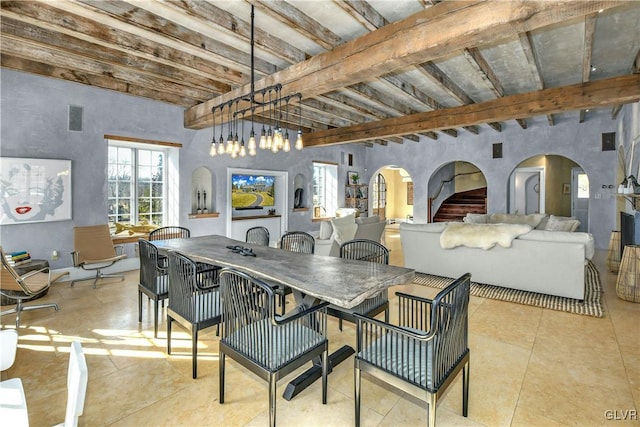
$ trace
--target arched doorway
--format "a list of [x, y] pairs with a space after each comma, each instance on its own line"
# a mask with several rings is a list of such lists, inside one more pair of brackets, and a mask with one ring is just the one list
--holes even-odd
[[580, 221], [580, 226], [577, 231], [589, 231], [589, 180], [587, 175], [577, 163], [563, 156], [553, 155], [538, 155], [525, 160], [515, 167], [510, 176], [509, 181], [508, 199], [509, 213], [519, 214], [542, 213], [559, 216], [574, 217]]
[[410, 174], [404, 169], [395, 165], [391, 165], [380, 168], [374, 175], [371, 182], [372, 194], [372, 215], [377, 215], [382, 219], [387, 219], [389, 223], [405, 221], [409, 220], [413, 218], [413, 183]]
[[483, 172], [477, 167], [471, 163], [462, 161], [454, 161], [443, 165], [432, 174], [428, 186], [428, 214], [429, 222], [452, 221], [460, 221], [468, 213], [486, 213], [487, 182]]

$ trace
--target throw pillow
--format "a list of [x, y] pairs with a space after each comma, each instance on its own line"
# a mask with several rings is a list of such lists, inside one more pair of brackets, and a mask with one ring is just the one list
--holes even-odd
[[545, 230], [552, 231], [565, 231], [572, 232], [576, 230], [580, 225], [580, 221], [574, 218], [566, 217], [559, 217], [551, 214], [547, 223]]
[[323, 221], [320, 225], [320, 229], [318, 239], [322, 240], [326, 240], [330, 239], [333, 232], [333, 228], [331, 222], [327, 221]]
[[375, 215], [377, 216], [366, 217], [362, 217], [356, 218], [355, 222], [358, 224], [370, 224], [380, 222], [379, 216]]
[[490, 215], [486, 214], [467, 213], [465, 217], [463, 218], [463, 222], [467, 223], [476, 224], [485, 224], [489, 223], [489, 221]]
[[353, 239], [357, 230], [357, 225], [355, 222], [355, 215], [351, 214], [343, 217], [335, 218], [331, 219], [330, 221], [333, 228], [333, 233], [332, 238], [334, 238], [339, 245], [341, 245], [346, 242]]

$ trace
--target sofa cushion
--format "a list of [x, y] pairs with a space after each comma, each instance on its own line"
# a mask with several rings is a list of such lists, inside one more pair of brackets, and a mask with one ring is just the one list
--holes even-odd
[[485, 224], [489, 223], [491, 215], [487, 214], [483, 214], [467, 213], [465, 217], [463, 218], [463, 222], [467, 223], [476, 224]]
[[327, 240], [331, 238], [333, 231], [333, 227], [330, 221], [322, 221], [320, 225], [320, 231], [319, 229], [318, 239], [323, 240]]
[[343, 217], [335, 218], [330, 220], [333, 230], [332, 238], [335, 239], [338, 244], [341, 245], [347, 241], [352, 240], [355, 236], [356, 231], [358, 226], [355, 222], [355, 215], [351, 214]]
[[505, 214], [495, 213], [491, 215], [489, 223], [495, 224], [499, 223], [510, 224], [524, 224], [528, 225], [532, 227], [536, 227], [543, 219], [547, 215], [543, 214], [530, 214], [526, 215], [514, 214]]
[[594, 256], [595, 246], [594, 239], [591, 233], [577, 232], [547, 231], [541, 230], [532, 230], [532, 231], [517, 238], [520, 240], [545, 241], [556, 242], [579, 243], [583, 243], [585, 247], [585, 258], [590, 260]]
[[445, 229], [448, 224], [447, 222], [423, 223], [419, 224], [413, 223], [401, 222], [399, 226], [400, 230], [405, 229], [405, 228], [412, 231], [417, 231], [433, 233], [441, 233]]
[[571, 217], [563, 217], [551, 215], [544, 230], [551, 231], [564, 231], [573, 232], [577, 230], [580, 225], [580, 221], [575, 218]]

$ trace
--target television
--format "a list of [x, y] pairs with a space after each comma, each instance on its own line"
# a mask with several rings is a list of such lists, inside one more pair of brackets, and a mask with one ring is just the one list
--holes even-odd
[[622, 256], [624, 252], [624, 247], [628, 245], [635, 245], [635, 216], [624, 212], [620, 212], [620, 256]]
[[275, 206], [275, 188], [276, 176], [257, 174], [232, 174], [231, 181], [232, 207], [238, 209], [260, 209], [263, 207], [268, 207]]

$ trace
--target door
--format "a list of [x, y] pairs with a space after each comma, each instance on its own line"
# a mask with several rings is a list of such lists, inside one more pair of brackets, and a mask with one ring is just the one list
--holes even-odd
[[372, 209], [372, 215], [378, 215], [381, 220], [386, 220], [386, 182], [384, 176], [381, 174], [377, 174], [374, 180], [373, 190], [372, 194], [373, 198]]
[[575, 231], [581, 231], [586, 232], [589, 228], [588, 220], [589, 204], [589, 182], [587, 174], [580, 168], [572, 168], [571, 200], [571, 215], [580, 221], [580, 227]]
[[518, 214], [545, 213], [545, 201], [544, 168], [531, 167], [529, 168], [519, 168], [515, 169], [510, 178], [510, 194], [509, 213]]

